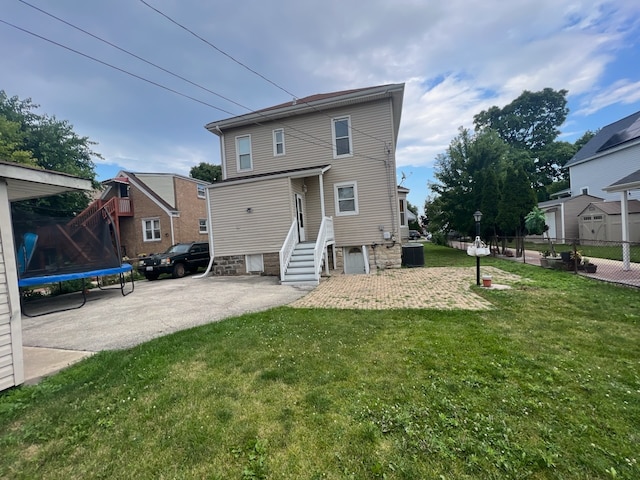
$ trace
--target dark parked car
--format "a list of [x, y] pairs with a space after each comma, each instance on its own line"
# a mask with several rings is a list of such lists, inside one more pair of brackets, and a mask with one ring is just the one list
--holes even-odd
[[419, 232], [415, 230], [409, 230], [409, 239], [412, 240], [419, 239], [421, 236]]
[[204, 242], [192, 242], [188, 243], [179, 243], [172, 246], [165, 252], [161, 254], [154, 254], [140, 260], [137, 270], [149, 280], [156, 280], [160, 274], [165, 273], [171, 274], [173, 278], [182, 278], [186, 272], [195, 273], [201, 267], [206, 268], [210, 260], [208, 243]]

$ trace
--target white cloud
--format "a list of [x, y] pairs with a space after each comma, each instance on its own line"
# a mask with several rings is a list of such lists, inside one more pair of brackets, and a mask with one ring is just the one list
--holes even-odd
[[576, 112], [576, 115], [588, 115], [598, 111], [603, 108], [617, 103], [626, 104], [632, 104], [640, 101], [640, 81], [632, 82], [626, 79], [617, 81], [606, 90], [586, 99], [581, 109]]

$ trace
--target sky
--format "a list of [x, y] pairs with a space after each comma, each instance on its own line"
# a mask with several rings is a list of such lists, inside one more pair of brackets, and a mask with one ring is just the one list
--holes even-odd
[[437, 155], [445, 152], [460, 127], [473, 127], [473, 115], [494, 105], [504, 107], [526, 90], [566, 89], [570, 112], [558, 139], [573, 142], [589, 129], [593, 131], [640, 110], [640, 1], [526, 0], [321, 0], [111, 0], [107, 2], [80, 0], [0, 0], [0, 90], [40, 105], [38, 112], [71, 122], [77, 134], [90, 138], [103, 159], [94, 158], [99, 181], [114, 177], [119, 170], [189, 174], [190, 168], [202, 162], [220, 164], [219, 139], [204, 128], [204, 124], [314, 94], [393, 83], [405, 83], [403, 111], [396, 155], [398, 181], [411, 190], [409, 201], [421, 209], [428, 194]]

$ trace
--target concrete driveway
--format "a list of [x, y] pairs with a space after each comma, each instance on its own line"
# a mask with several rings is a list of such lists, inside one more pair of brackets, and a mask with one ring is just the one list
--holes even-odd
[[[275, 277], [244, 276], [240, 277], [209, 277], [198, 279], [189, 276], [181, 279], [162, 278], [154, 282], [144, 281], [136, 282], [134, 292], [124, 298], [118, 290], [101, 291], [94, 289], [89, 292], [87, 302], [82, 308], [33, 318], [22, 316], [22, 329], [26, 383], [31, 383], [97, 351], [127, 348], [170, 333], [249, 312], [253, 312], [291, 303], [308, 293], [308, 289], [280, 285]], [[81, 302], [79, 293], [48, 300], [73, 305]], [[38, 305], [31, 305], [30, 309], [37, 313]]]

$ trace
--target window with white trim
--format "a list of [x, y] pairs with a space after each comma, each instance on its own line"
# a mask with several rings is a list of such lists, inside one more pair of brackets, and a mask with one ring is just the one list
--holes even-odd
[[273, 130], [273, 152], [274, 156], [280, 156], [285, 155], [284, 131], [285, 129], [277, 129]]
[[346, 157], [353, 155], [351, 132], [351, 123], [350, 116], [344, 116], [346, 117], [334, 118], [332, 120], [332, 128], [333, 144], [334, 158]]
[[237, 167], [238, 171], [249, 171], [253, 169], [252, 161], [251, 144], [251, 136], [249, 135], [244, 136], [236, 137]]
[[199, 219], [199, 232], [200, 234], [204, 234], [208, 233], [207, 220], [205, 219]]
[[148, 219], [142, 219], [143, 241], [145, 242], [160, 241], [161, 239], [160, 222], [159, 218], [152, 218]]
[[206, 197], [205, 186], [201, 184], [198, 184], [197, 187], [197, 194], [198, 198], [204, 198]]
[[399, 202], [400, 218], [400, 223], [402, 226], [406, 226], [405, 219], [405, 200], [400, 198]]
[[345, 182], [343, 183], [334, 184], [335, 211], [337, 216], [352, 215], [358, 215], [357, 182]]

